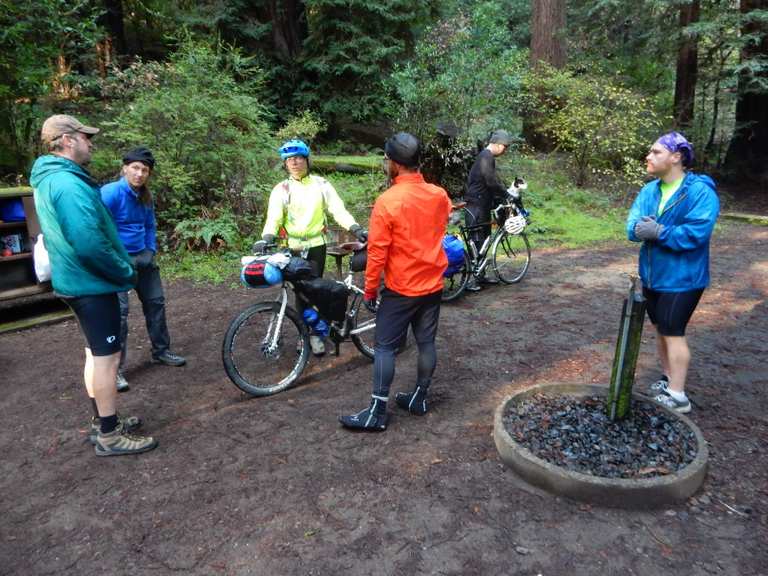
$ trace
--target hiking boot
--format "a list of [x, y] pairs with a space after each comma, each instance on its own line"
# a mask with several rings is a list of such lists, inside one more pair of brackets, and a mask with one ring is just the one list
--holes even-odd
[[427, 413], [427, 404], [426, 400], [427, 394], [427, 390], [420, 386], [417, 386], [412, 393], [398, 393], [395, 399], [398, 406], [412, 414], [421, 416]]
[[325, 346], [324, 341], [322, 337], [317, 335], [310, 335], [309, 339], [312, 352], [315, 356], [321, 356], [325, 354]]
[[130, 386], [122, 373], [118, 371], [116, 379], [116, 388], [118, 393], [123, 392], [130, 390]]
[[186, 359], [167, 350], [160, 353], [152, 355], [152, 362], [157, 363], [163, 364], [169, 366], [178, 367], [182, 366], [186, 364]]
[[[121, 417], [118, 413], [118, 426], [122, 426], [127, 432], [131, 432], [141, 427], [143, 423], [140, 417], [134, 416]], [[90, 443], [95, 445], [97, 436], [100, 432], [100, 418], [96, 417], [92, 417], [91, 419], [89, 431], [89, 439]]]
[[369, 407], [355, 414], [344, 416], [340, 416], [339, 420], [343, 426], [349, 429], [376, 432], [386, 430], [389, 418], [386, 412], [386, 401], [379, 397], [374, 396]]
[[663, 393], [656, 396], [654, 400], [679, 413], [685, 414], [691, 412], [691, 404], [687, 397], [682, 401], [677, 400], [667, 393]]
[[157, 447], [158, 443], [153, 437], [133, 435], [126, 431], [122, 425], [118, 425], [116, 429], [109, 433], [103, 435], [100, 431], [97, 436], [94, 448], [97, 456], [113, 456], [137, 454], [149, 451]]
[[662, 378], [649, 385], [649, 391], [650, 395], [666, 394], [668, 388], [669, 382], [667, 378]]
[[469, 292], [478, 292], [482, 290], [482, 287], [479, 281], [475, 277], [471, 277], [468, 281], [464, 289]]

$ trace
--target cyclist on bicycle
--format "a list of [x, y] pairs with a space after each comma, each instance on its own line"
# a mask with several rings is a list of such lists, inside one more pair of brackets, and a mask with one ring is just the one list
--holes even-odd
[[[512, 139], [506, 130], [499, 129], [492, 132], [487, 146], [478, 155], [468, 175], [465, 197], [466, 205], [466, 211], [465, 222], [466, 226], [483, 225], [472, 232], [471, 238], [479, 252], [484, 242], [491, 232], [490, 213], [493, 208], [507, 194], [507, 188], [500, 180], [496, 171], [495, 158], [504, 154], [509, 147]], [[474, 292], [481, 290], [481, 283], [496, 284], [498, 280], [484, 277], [478, 278], [471, 277], [465, 289]]]
[[[367, 233], [346, 209], [344, 203], [330, 182], [318, 175], [310, 174], [310, 148], [301, 140], [289, 140], [280, 147], [279, 152], [288, 177], [274, 187], [270, 195], [266, 219], [261, 238], [266, 244], [273, 244], [282, 228], [286, 234], [289, 248], [293, 253], [310, 261], [317, 276], [322, 277], [324, 271], [326, 255], [326, 216], [329, 212], [336, 222], [362, 242], [367, 241]], [[323, 337], [312, 333], [310, 340], [312, 351], [317, 357], [325, 353]], [[296, 304], [300, 315], [304, 311], [298, 297]]]
[[396, 394], [396, 404], [413, 414], [422, 415], [427, 411], [426, 395], [437, 362], [435, 344], [443, 284], [443, 273], [449, 263], [441, 245], [452, 205], [445, 190], [435, 185], [426, 183], [418, 168], [420, 148], [419, 141], [409, 133], [397, 133], [385, 143], [385, 169], [393, 185], [376, 200], [370, 219], [370, 236], [365, 282], [365, 305], [375, 311], [382, 272], [386, 286], [382, 291], [376, 318], [373, 395], [369, 407], [355, 414], [339, 417], [345, 427], [370, 431], [383, 431], [387, 428], [388, 417], [386, 409], [390, 387], [394, 377], [396, 352], [410, 324], [418, 347], [417, 380], [413, 392]]

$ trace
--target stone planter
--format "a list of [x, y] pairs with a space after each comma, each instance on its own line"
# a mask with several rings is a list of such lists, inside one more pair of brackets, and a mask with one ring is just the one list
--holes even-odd
[[[513, 439], [506, 430], [503, 419], [508, 406], [514, 405], [535, 394], [578, 397], [607, 395], [607, 387], [594, 385], [549, 384], [537, 386], [507, 397], [496, 410], [494, 421], [494, 439], [502, 460], [527, 482], [552, 493], [587, 502], [616, 507], [643, 508], [664, 506], [685, 500], [699, 489], [706, 476], [708, 461], [708, 449], [700, 430], [690, 419], [658, 404], [659, 409], [680, 420], [695, 434], [697, 449], [696, 458], [681, 470], [661, 477], [634, 479], [605, 478], [567, 470], [540, 459]], [[637, 399], [648, 400], [642, 396], [634, 394]]]

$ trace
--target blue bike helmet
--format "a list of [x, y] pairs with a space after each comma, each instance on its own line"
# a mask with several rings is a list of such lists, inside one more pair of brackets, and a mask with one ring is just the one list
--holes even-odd
[[294, 139], [285, 142], [279, 149], [280, 156], [283, 161], [291, 157], [298, 156], [302, 156], [306, 158], [310, 157], [310, 149], [302, 140]]

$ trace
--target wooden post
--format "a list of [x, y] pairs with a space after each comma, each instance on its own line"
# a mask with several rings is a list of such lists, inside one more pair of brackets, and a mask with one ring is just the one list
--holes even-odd
[[612, 421], [624, 419], [629, 414], [630, 403], [635, 374], [636, 365], [640, 347], [646, 304], [645, 300], [641, 293], [636, 290], [638, 278], [633, 276], [628, 298], [624, 300], [619, 333], [617, 341], [606, 408], [609, 417]]

